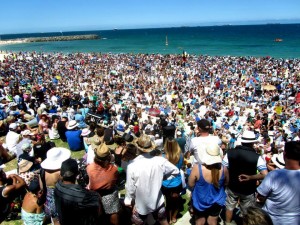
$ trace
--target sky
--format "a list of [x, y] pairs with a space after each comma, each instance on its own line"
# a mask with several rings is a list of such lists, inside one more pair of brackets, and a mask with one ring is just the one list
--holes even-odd
[[1, 1], [0, 22], [0, 34], [28, 33], [39, 32], [77, 31], [86, 30], [104, 30], [117, 28], [124, 29], [166, 27], [189, 26], [203, 26], [229, 24], [251, 24], [274, 23], [300, 23], [300, 0], [195, 0], [30, 0], [26, 1], [22, 0], [15, 0], [11, 1], [6, 0]]

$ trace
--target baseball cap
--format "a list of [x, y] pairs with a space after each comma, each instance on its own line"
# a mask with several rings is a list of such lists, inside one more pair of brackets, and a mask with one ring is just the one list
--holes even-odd
[[210, 122], [209, 121], [205, 119], [200, 119], [202, 120], [197, 121], [197, 126], [203, 130], [209, 130], [211, 126]]
[[17, 123], [12, 123], [8, 126], [10, 127], [8, 128], [13, 130], [17, 129], [17, 125], [18, 127]]

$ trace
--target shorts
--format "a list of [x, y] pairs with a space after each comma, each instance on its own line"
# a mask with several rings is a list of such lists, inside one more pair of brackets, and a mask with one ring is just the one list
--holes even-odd
[[[154, 219], [160, 221], [167, 219], [166, 210], [164, 204], [158, 208], [158, 209], [151, 213]], [[133, 224], [138, 225], [143, 225], [145, 223], [145, 219], [146, 221], [148, 215], [142, 215], [135, 211], [134, 213], [133, 211], [132, 217], [131, 219]]]
[[228, 187], [226, 190], [227, 195], [226, 202], [226, 209], [232, 211], [234, 210], [238, 202], [240, 205], [242, 214], [245, 215], [247, 209], [251, 206], [255, 205], [255, 195], [254, 193], [250, 195], [245, 195], [232, 192]]
[[197, 218], [201, 218], [205, 217], [206, 218], [210, 216], [213, 217], [218, 217], [220, 215], [222, 208], [223, 207], [219, 205], [215, 203], [216, 204], [214, 204], [209, 208], [205, 209], [204, 211], [200, 211], [194, 207], [193, 208], [193, 214], [197, 220]]
[[118, 213], [121, 209], [120, 201], [119, 200], [118, 195], [118, 191], [116, 190], [111, 193], [106, 195], [103, 195], [101, 199], [103, 208], [105, 213], [108, 214], [113, 214]]

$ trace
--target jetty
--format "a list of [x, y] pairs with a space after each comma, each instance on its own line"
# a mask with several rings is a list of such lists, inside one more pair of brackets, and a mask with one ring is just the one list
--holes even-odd
[[61, 41], [65, 41], [84, 40], [93, 40], [101, 38], [99, 36], [94, 34], [89, 34], [91, 35], [79, 35], [61, 36], [43, 37], [26, 38], [16, 39], [2, 40], [0, 41], [0, 45], [9, 44], [30, 43], [35, 42], [48, 42]]

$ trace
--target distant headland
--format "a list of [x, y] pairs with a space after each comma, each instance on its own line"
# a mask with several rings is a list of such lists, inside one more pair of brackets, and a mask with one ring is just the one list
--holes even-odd
[[44, 37], [28, 38], [13, 39], [7, 40], [2, 40], [0, 41], [0, 45], [11, 44], [27, 43], [38, 42], [47, 42], [60, 41], [64, 41], [83, 40], [92, 40], [99, 39], [99, 35], [93, 34], [89, 34], [91, 35], [79, 35], [61, 36]]

